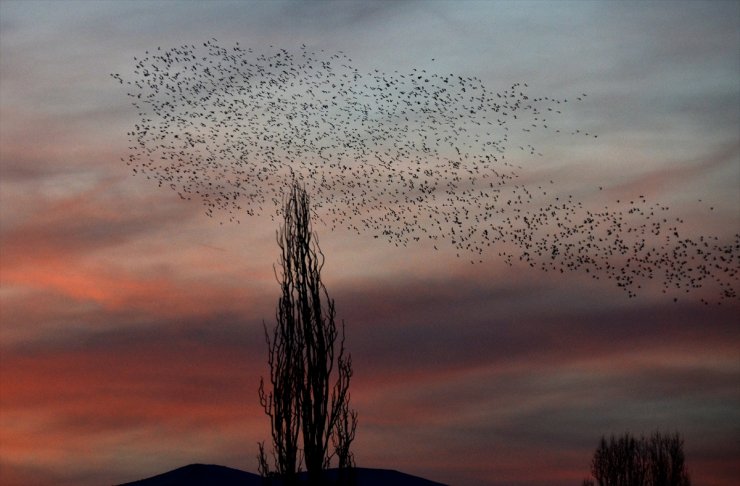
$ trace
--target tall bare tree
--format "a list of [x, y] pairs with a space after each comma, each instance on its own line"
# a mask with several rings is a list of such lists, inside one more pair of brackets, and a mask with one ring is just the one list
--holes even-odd
[[[260, 386], [260, 400], [271, 421], [274, 453], [277, 473], [293, 477], [300, 464], [298, 434], [300, 429], [303, 448], [303, 458], [312, 484], [319, 484], [322, 469], [328, 468], [335, 454], [339, 459], [340, 468], [352, 463], [349, 448], [355, 434], [357, 413], [349, 408], [349, 385], [352, 374], [351, 358], [344, 346], [344, 326], [338, 329], [335, 320], [335, 305], [321, 279], [324, 257], [311, 226], [310, 199], [303, 185], [294, 181], [284, 202], [283, 223], [277, 234], [277, 241], [281, 251], [276, 276], [282, 289], [276, 314], [277, 323], [271, 338], [267, 332], [272, 391], [265, 391], [264, 380]], [[260, 455], [260, 464], [267, 464], [263, 446]]]

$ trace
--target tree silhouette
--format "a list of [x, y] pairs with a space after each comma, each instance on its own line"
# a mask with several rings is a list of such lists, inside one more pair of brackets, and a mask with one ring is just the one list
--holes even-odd
[[[350, 446], [356, 435], [357, 416], [357, 412], [348, 408], [349, 399], [347, 399], [341, 411], [334, 434], [332, 437], [332, 442], [338, 461], [338, 465], [340, 469], [345, 469], [354, 467], [355, 463], [353, 454], [350, 450]], [[349, 371], [351, 374], [351, 367]]]
[[[266, 328], [269, 357], [271, 391], [266, 391], [264, 379], [260, 381], [259, 395], [260, 401], [271, 421], [274, 459], [276, 472], [292, 482], [300, 465], [299, 431], [303, 450], [303, 457], [311, 484], [319, 484], [322, 469], [328, 468], [333, 457], [337, 455], [340, 467], [350, 467], [354, 461], [349, 447], [355, 436], [357, 413], [349, 407], [349, 386], [352, 373], [351, 357], [345, 350], [344, 341], [345, 333], [343, 324], [340, 333], [335, 322], [335, 305], [321, 279], [324, 256], [318, 244], [318, 237], [312, 232], [310, 199], [304, 187], [294, 180], [283, 206], [283, 223], [277, 235], [277, 242], [281, 251], [276, 276], [281, 288], [276, 315], [277, 323], [271, 337]], [[267, 475], [269, 470], [263, 444], [260, 444], [259, 460], [261, 473]]]
[[627, 433], [619, 437], [612, 436], [607, 440], [603, 435], [591, 461], [591, 472], [593, 479], [585, 479], [582, 484], [590, 486], [596, 485], [601, 486], [690, 486], [690, 479], [686, 469], [683, 448], [683, 438], [677, 433], [670, 435], [656, 432], [651, 436], [637, 439]]

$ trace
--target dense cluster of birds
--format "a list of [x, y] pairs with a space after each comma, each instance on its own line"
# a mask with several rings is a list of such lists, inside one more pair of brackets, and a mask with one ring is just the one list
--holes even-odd
[[[666, 206], [650, 203], [642, 196], [612, 209], [594, 210], [546, 185], [531, 186], [518, 180], [522, 169], [505, 156], [513, 149], [530, 156], [542, 156], [533, 145], [519, 141], [533, 131], [560, 132], [555, 121], [566, 103], [583, 100], [585, 93], [569, 99], [528, 96], [525, 82], [495, 93], [477, 78], [417, 69], [390, 72], [357, 70], [346, 53], [313, 52], [304, 46], [294, 51], [273, 48], [267, 55], [237, 45], [223, 48], [214, 38], [206, 43], [154, 50], [137, 60], [129, 79], [112, 73], [117, 82], [126, 85], [141, 118], [130, 134], [131, 152], [126, 162], [138, 173], [176, 191], [184, 199], [201, 201], [210, 217], [221, 213], [234, 222], [251, 215], [281, 213], [283, 196], [293, 181], [300, 181], [311, 194], [315, 218], [331, 228], [343, 228], [401, 245], [425, 241], [437, 248], [446, 245], [475, 263], [491, 252], [512, 265], [518, 260], [546, 271], [588, 273], [594, 278], [614, 279], [632, 298], [645, 283], [658, 280], [665, 292], [686, 292], [712, 284], [719, 290], [719, 300], [737, 297], [740, 234], [728, 243], [713, 237], [681, 237], [679, 230], [682, 220], [668, 217]], [[574, 129], [563, 133], [584, 137], [598, 136]]]

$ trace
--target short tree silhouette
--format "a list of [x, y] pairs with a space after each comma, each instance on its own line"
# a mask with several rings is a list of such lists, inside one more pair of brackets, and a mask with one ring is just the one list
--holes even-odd
[[612, 436], [607, 440], [603, 435], [591, 461], [591, 472], [593, 479], [584, 479], [583, 485], [592, 485], [605, 486], [690, 486], [690, 479], [686, 469], [682, 437], [677, 433], [670, 435], [656, 432], [651, 436], [637, 439], [627, 433], [619, 437]]
[[[348, 408], [349, 400], [346, 400], [341, 412], [332, 438], [332, 442], [338, 461], [338, 465], [340, 469], [345, 469], [355, 467], [354, 456], [350, 449], [351, 444], [354, 439], [356, 434], [357, 416], [357, 412]], [[349, 371], [351, 375], [351, 367]]]
[[[310, 199], [304, 187], [294, 180], [283, 206], [284, 221], [277, 235], [277, 241], [281, 251], [276, 277], [281, 287], [281, 295], [276, 313], [277, 324], [271, 335], [265, 330], [268, 344], [271, 391], [266, 391], [264, 379], [260, 381], [259, 395], [261, 403], [271, 420], [273, 447], [276, 472], [292, 483], [300, 464], [299, 430], [303, 451], [303, 457], [311, 484], [319, 484], [322, 469], [328, 468], [333, 457], [337, 455], [340, 467], [350, 467], [353, 461], [349, 447], [355, 436], [357, 413], [349, 407], [349, 387], [352, 370], [351, 356], [345, 351], [344, 341], [345, 333], [343, 324], [340, 333], [335, 322], [335, 305], [321, 279], [324, 256], [319, 246], [316, 234], [312, 232]], [[270, 472], [262, 443], [259, 456], [261, 473], [266, 476]], [[335, 450], [330, 450], [330, 441]]]

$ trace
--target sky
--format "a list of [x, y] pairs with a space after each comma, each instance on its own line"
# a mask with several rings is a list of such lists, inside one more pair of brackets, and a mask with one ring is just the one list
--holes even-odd
[[[0, 16], [0, 483], [6, 485], [96, 485], [132, 481], [192, 463], [214, 463], [256, 472], [257, 442], [269, 438], [269, 422], [258, 404], [258, 380], [268, 372], [263, 324], [272, 325], [279, 289], [274, 275], [277, 222], [266, 216], [245, 217], [238, 226], [224, 217], [207, 217], [202, 206], [134, 174], [121, 160], [131, 152], [127, 135], [139, 118], [126, 93], [109, 73], [129, 72], [143, 51], [216, 39], [262, 51], [272, 46], [346, 52], [360, 69], [388, 71], [430, 67], [477, 78], [494, 91], [525, 81], [531, 91], [558, 98], [587, 92], [587, 99], [563, 112], [562, 127], [584, 127], [599, 137], [544, 136], [537, 140], [542, 158], [511, 152], [529, 185], [553, 179], [555, 190], [595, 206], [640, 195], [670, 207], [670, 216], [683, 219], [683, 231], [731, 242], [740, 229], [740, 2], [454, 1], [361, 2], [1, 1]], [[494, 252], [478, 265], [423, 244], [395, 247], [371, 236], [315, 225], [326, 259], [322, 275], [345, 327], [354, 365], [350, 399], [360, 415], [355, 450], [358, 466], [395, 469], [457, 486], [574, 485], [586, 477], [599, 437], [615, 433], [681, 432], [694, 485], [731, 486], [740, 475], [740, 304], [737, 297], [705, 305], [703, 288], [674, 300], [649, 284], [633, 299], [609, 280], [596, 281], [582, 273], [555, 274], [501, 261]]]

